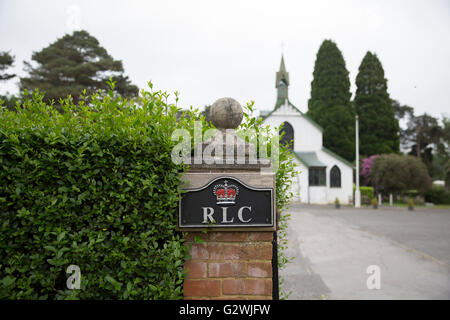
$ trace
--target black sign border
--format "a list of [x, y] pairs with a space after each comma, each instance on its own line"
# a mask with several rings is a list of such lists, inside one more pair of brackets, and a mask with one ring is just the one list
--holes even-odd
[[212, 224], [204, 225], [206, 224], [194, 225], [182, 225], [181, 218], [181, 203], [182, 199], [179, 200], [179, 204], [178, 225], [179, 228], [237, 228], [259, 228], [264, 227], [269, 228], [273, 228], [275, 219], [274, 214], [274, 203], [273, 188], [260, 188], [252, 187], [248, 185], [239, 179], [233, 176], [220, 176], [215, 178], [209, 182], [205, 185], [199, 188], [187, 189], [183, 189], [187, 192], [191, 192], [200, 191], [205, 189], [215, 182], [221, 179], [233, 179], [235, 180], [247, 188], [251, 190], [258, 191], [270, 191], [271, 207], [271, 224], [260, 224], [244, 225], [240, 224], [236, 225], [222, 225]]

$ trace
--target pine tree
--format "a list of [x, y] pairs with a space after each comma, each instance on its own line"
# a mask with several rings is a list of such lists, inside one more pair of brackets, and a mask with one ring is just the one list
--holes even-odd
[[[0, 52], [0, 83], [11, 79], [15, 77], [15, 74], [7, 73], [5, 71], [13, 66], [14, 61], [14, 57], [8, 52]], [[10, 110], [15, 110], [15, 106], [18, 99], [16, 96], [9, 94], [6, 95], [0, 94], [0, 111], [2, 108], [6, 108]]]
[[352, 108], [349, 76], [342, 53], [334, 42], [330, 40], [324, 40], [317, 53], [311, 86], [311, 97], [308, 102], [308, 110], [307, 114], [316, 122], [323, 127], [323, 145], [350, 161], [354, 161], [354, 113]]
[[138, 89], [134, 84], [133, 86], [127, 76], [123, 76], [124, 70], [121, 60], [114, 60], [99, 43], [98, 40], [85, 31], [75, 31], [73, 34], [64, 36], [40, 51], [33, 53], [32, 60], [38, 65], [34, 66], [28, 62], [24, 62], [29, 76], [20, 79], [20, 86], [21, 90], [26, 89], [31, 90], [38, 88], [45, 93], [46, 100], [54, 100], [56, 104], [60, 98], [65, 98], [70, 94], [76, 104], [84, 89], [89, 93], [101, 89], [108, 89], [107, 82], [111, 76], [116, 83], [115, 89], [118, 93], [124, 96], [134, 96], [138, 94]]
[[356, 80], [356, 86], [357, 88], [354, 101], [356, 111], [359, 116], [360, 126], [360, 154], [367, 156], [378, 154], [383, 154], [397, 152], [399, 151], [399, 126], [392, 103], [387, 90], [387, 82], [382, 65], [377, 56], [369, 51], [362, 60]]
[[11, 53], [7, 52], [0, 52], [0, 79], [1, 81], [8, 80], [16, 76], [15, 74], [11, 74], [3, 73], [4, 71], [12, 66], [14, 62], [14, 57], [9, 54]]

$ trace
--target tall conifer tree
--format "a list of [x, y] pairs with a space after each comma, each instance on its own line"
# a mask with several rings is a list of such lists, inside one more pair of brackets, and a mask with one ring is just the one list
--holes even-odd
[[387, 82], [382, 65], [376, 54], [374, 54], [369, 51], [362, 60], [356, 80], [356, 86], [357, 88], [354, 101], [356, 112], [358, 113], [360, 121], [360, 154], [367, 156], [378, 154], [391, 153], [399, 151], [399, 126], [398, 121], [395, 117], [395, 112], [387, 90]]
[[354, 114], [350, 99], [351, 99], [349, 73], [346, 68], [345, 61], [341, 52], [335, 43], [330, 40], [324, 40], [317, 53], [311, 86], [311, 97], [308, 102], [308, 110], [307, 114], [316, 122], [323, 127], [323, 145], [350, 161], [354, 161]]

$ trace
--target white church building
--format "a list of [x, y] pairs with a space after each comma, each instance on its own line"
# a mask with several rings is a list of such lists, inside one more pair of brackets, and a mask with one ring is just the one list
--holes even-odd
[[301, 171], [292, 185], [292, 191], [294, 195], [294, 201], [300, 201], [301, 203], [318, 204], [334, 203], [336, 197], [341, 204], [347, 204], [352, 202], [353, 188], [353, 164], [323, 146], [323, 129], [310, 118], [291, 103], [288, 98], [289, 74], [286, 70], [283, 57], [282, 56], [280, 68], [276, 75], [277, 101], [273, 110], [269, 111], [261, 111], [261, 116], [265, 124], [278, 128], [283, 125], [281, 130], [285, 133], [281, 143], [292, 141], [291, 147], [298, 165], [297, 170]]

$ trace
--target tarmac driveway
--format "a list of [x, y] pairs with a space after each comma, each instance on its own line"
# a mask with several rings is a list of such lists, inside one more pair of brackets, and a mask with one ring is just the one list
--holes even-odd
[[[287, 256], [294, 256], [294, 261], [280, 271], [280, 277], [284, 278], [283, 292], [292, 292], [288, 299], [450, 299], [450, 211], [437, 209], [417, 209], [411, 212], [403, 208], [357, 209], [350, 207], [336, 209], [332, 206], [313, 206], [294, 204], [288, 209], [292, 216], [289, 223]], [[375, 266], [379, 271], [379, 289], [368, 289], [367, 280], [376, 273], [367, 273], [368, 266]]]

